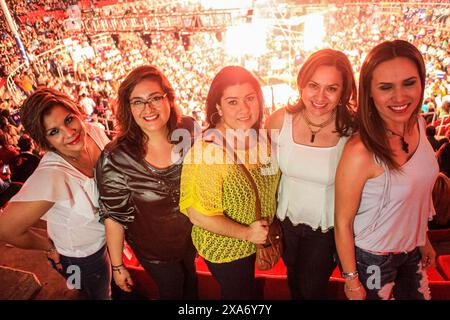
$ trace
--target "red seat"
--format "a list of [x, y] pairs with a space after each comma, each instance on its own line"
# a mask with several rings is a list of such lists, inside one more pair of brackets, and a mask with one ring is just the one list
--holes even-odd
[[427, 269], [427, 273], [429, 282], [438, 281], [442, 281], [446, 280], [444, 278], [438, 270], [437, 268], [433, 267], [428, 267]]
[[446, 280], [450, 280], [450, 255], [442, 255], [437, 258], [437, 267], [438, 269], [442, 274], [445, 279]]
[[[274, 300], [291, 300], [290, 293], [287, 281], [286, 267], [282, 259], [271, 270], [263, 271], [255, 269], [256, 285], [261, 296], [257, 299]], [[158, 299], [158, 291], [156, 285], [149, 275], [144, 270], [128, 245], [124, 246], [124, 263], [131, 275], [135, 283], [134, 289], [145, 296], [150, 299]], [[450, 299], [450, 266], [450, 255], [438, 257], [437, 262], [438, 268], [427, 268], [427, 273], [433, 300], [443, 300]], [[198, 278], [199, 299], [204, 300], [220, 300], [220, 286], [211, 274], [203, 258], [198, 256], [195, 261]], [[329, 285], [327, 290], [330, 298], [339, 300], [346, 299], [343, 288], [344, 284], [344, 280], [341, 276], [339, 268], [337, 266], [330, 277]]]

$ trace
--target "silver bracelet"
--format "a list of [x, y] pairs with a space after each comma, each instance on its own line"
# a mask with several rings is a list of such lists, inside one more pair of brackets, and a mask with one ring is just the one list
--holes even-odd
[[357, 291], [359, 291], [361, 289], [362, 285], [360, 283], [360, 285], [354, 288], [351, 288], [346, 285], [345, 286], [345, 290], [352, 292]]
[[348, 280], [352, 280], [358, 278], [358, 271], [353, 271], [355, 272], [342, 272], [341, 274], [343, 278], [343, 279]]

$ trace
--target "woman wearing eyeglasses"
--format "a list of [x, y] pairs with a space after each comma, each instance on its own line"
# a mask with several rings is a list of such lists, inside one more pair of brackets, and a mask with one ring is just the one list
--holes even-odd
[[129, 292], [133, 284], [129, 273], [123, 264], [122, 256], [124, 240], [129, 244], [142, 266], [154, 280], [158, 286], [160, 299], [195, 299], [197, 295], [197, 283], [194, 260], [195, 252], [190, 235], [192, 226], [188, 218], [179, 212], [179, 187], [181, 171], [181, 154], [176, 153], [171, 137], [176, 129], [184, 127], [193, 128], [194, 120], [190, 118], [182, 118], [175, 104], [175, 93], [167, 78], [154, 66], [142, 66], [133, 70], [125, 79], [119, 87], [117, 117], [119, 133], [113, 142], [106, 147], [97, 164], [96, 171], [96, 179], [100, 194], [100, 205], [102, 218], [105, 222], [107, 243], [111, 261], [114, 281], [123, 290]]

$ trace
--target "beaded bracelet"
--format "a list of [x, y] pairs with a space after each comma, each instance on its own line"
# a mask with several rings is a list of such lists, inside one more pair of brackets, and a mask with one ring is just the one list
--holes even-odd
[[112, 266], [112, 270], [113, 272], [116, 271], [120, 271], [120, 268], [121, 270], [124, 266], [123, 263], [121, 264], [116, 266]]

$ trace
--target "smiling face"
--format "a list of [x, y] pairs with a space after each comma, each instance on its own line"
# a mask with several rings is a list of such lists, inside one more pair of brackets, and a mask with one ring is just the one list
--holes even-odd
[[244, 83], [242, 84], [238, 84], [226, 87], [220, 99], [220, 105], [217, 106], [218, 111], [221, 116], [221, 121], [216, 127], [224, 129], [226, 128], [247, 130], [248, 129], [255, 125], [259, 118], [260, 106], [258, 99], [257, 93], [250, 83]]
[[308, 113], [315, 119], [319, 120], [326, 119], [336, 107], [342, 95], [343, 89], [343, 80], [340, 72], [335, 66], [319, 66], [306, 84], [304, 88], [301, 88], [301, 99]]
[[167, 132], [167, 123], [169, 120], [171, 111], [169, 102], [165, 93], [159, 83], [153, 80], [144, 80], [137, 84], [131, 93], [129, 98], [130, 106], [133, 117], [137, 124], [147, 135], [151, 135], [156, 132]]
[[415, 64], [407, 58], [399, 57], [380, 63], [374, 70], [372, 80], [370, 86], [371, 97], [380, 116], [387, 125], [392, 128], [399, 124], [407, 123], [411, 116], [418, 107], [420, 102], [422, 89], [418, 70]]
[[86, 133], [84, 125], [80, 118], [62, 106], [56, 105], [51, 109], [49, 113], [43, 116], [43, 122], [46, 138], [49, 144], [55, 149], [62, 154], [76, 157], [83, 149], [86, 143]]

